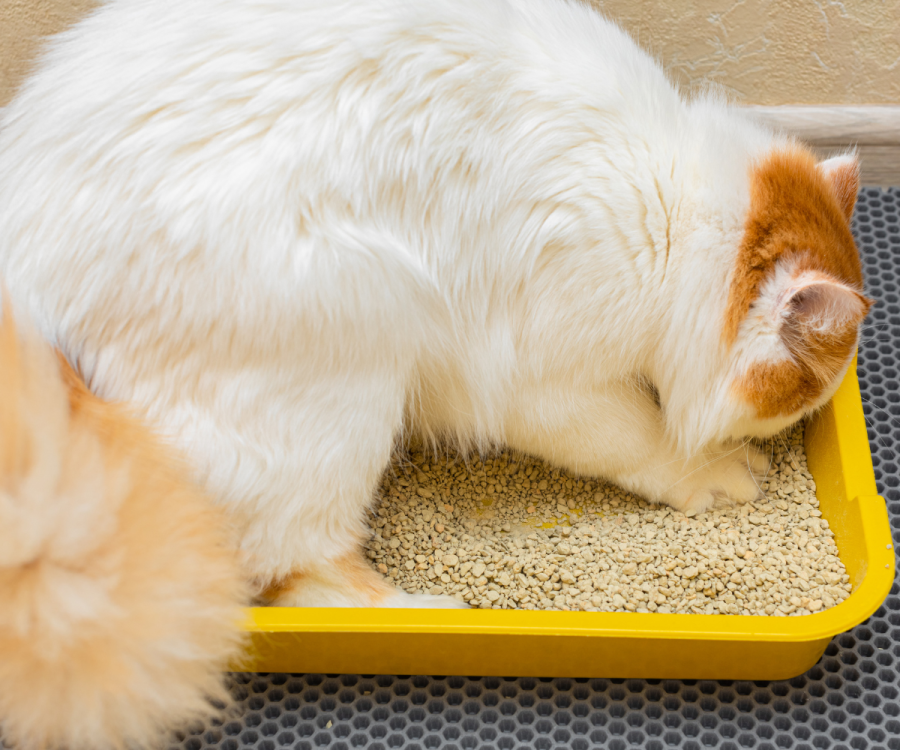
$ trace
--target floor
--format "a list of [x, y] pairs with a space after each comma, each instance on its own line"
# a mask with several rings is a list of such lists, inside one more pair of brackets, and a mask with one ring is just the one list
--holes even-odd
[[[237, 707], [235, 717], [173, 738], [171, 750], [219, 750], [297, 748], [540, 748], [645, 748], [722, 749], [885, 748], [900, 750], [900, 592], [896, 582], [886, 603], [865, 623], [833, 640], [819, 664], [804, 675], [788, 681], [771, 682], [512, 678], [486, 677], [236, 674], [229, 677]], [[878, 301], [866, 326], [860, 353], [860, 376], [879, 491], [887, 498], [895, 540], [900, 543], [900, 418], [900, 189], [862, 191], [854, 227], [864, 256], [870, 296]]]

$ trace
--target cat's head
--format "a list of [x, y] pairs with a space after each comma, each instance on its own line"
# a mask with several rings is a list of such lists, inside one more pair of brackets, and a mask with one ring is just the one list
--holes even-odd
[[729, 395], [734, 411], [733, 435], [771, 435], [827, 402], [839, 385], [856, 350], [860, 325], [873, 303], [863, 295], [863, 278], [859, 254], [849, 227], [859, 188], [859, 165], [855, 156], [835, 157], [819, 163], [804, 148], [794, 147], [774, 151], [755, 164], [750, 173], [750, 202], [736, 264], [731, 275], [721, 340], [729, 355]]

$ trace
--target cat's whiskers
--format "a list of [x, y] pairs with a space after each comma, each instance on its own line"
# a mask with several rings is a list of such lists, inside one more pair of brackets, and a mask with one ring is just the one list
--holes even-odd
[[792, 462], [796, 462], [796, 458], [791, 450], [789, 445], [785, 442], [783, 434], [779, 433], [777, 436], [780, 441], [784, 447], [785, 451], [789, 456]]
[[[884, 407], [880, 407], [873, 403], [871, 399], [867, 399], [861, 395], [861, 401], [865, 404], [869, 405], [869, 407], [885, 415], [892, 425], [900, 425], [900, 417], [891, 413], [889, 410]], [[866, 415], [864, 410], [864, 417], [866, 421], [867, 427], [872, 427], [874, 424], [868, 415]], [[885, 443], [881, 441], [881, 437], [877, 431], [873, 430], [873, 433], [880, 442], [883, 447], [887, 447]]]

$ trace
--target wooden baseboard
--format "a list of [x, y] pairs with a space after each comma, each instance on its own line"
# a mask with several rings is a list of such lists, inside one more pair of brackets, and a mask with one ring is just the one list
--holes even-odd
[[824, 157], [854, 147], [858, 149], [862, 171], [862, 184], [870, 186], [900, 186], [900, 106], [887, 105], [857, 106], [787, 106], [746, 106], [747, 111], [768, 124], [795, 135], [808, 143]]

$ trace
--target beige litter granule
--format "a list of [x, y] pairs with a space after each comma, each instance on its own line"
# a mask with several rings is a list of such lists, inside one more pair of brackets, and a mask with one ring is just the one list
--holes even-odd
[[545, 609], [763, 615], [804, 615], [833, 606], [848, 597], [851, 587], [826, 520], [821, 517], [799, 427], [764, 444], [774, 454], [762, 501], [690, 517], [666, 506], [650, 504], [607, 482], [575, 477], [530, 457], [504, 452], [482, 460], [436, 457], [415, 449], [397, 457], [381, 482], [382, 500], [369, 519], [373, 533], [365, 548], [371, 565], [401, 588], [412, 593], [448, 594], [477, 607], [501, 609]]

